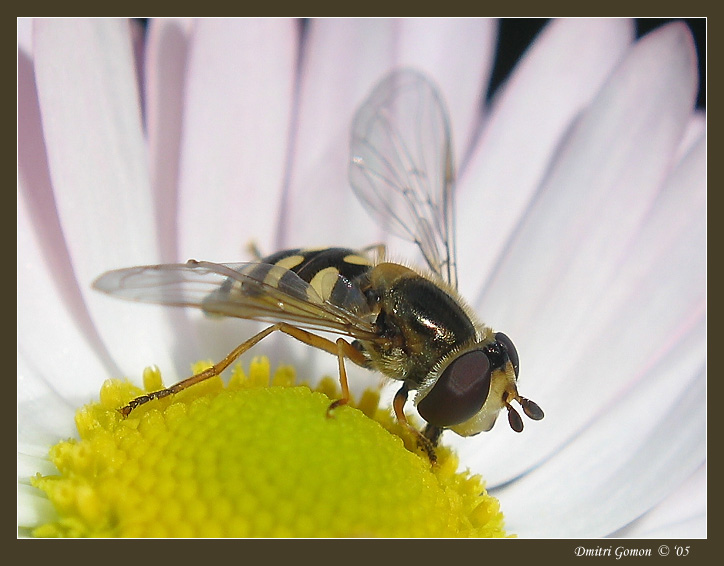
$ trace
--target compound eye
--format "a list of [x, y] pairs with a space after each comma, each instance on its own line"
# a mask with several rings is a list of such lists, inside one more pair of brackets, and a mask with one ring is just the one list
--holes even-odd
[[508, 336], [501, 332], [495, 333], [495, 341], [502, 345], [507, 352], [510, 361], [514, 369], [516, 379], [518, 378], [519, 372], [519, 359], [517, 350]]
[[484, 404], [489, 393], [491, 377], [491, 367], [487, 355], [482, 351], [477, 350], [463, 354], [451, 362], [444, 370], [431, 390], [418, 404], [418, 412], [430, 424], [439, 427], [449, 427], [465, 422], [478, 413]]

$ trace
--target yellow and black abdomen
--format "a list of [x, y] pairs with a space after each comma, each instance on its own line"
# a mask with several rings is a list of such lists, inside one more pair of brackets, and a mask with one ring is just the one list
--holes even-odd
[[[322, 299], [343, 307], [350, 307], [350, 285], [355, 286], [360, 277], [369, 271], [372, 267], [372, 263], [369, 258], [354, 250], [345, 248], [333, 248], [303, 249], [281, 250], [261, 259], [261, 263], [274, 265], [283, 267], [291, 271], [311, 286]], [[360, 300], [356, 298], [354, 302]]]

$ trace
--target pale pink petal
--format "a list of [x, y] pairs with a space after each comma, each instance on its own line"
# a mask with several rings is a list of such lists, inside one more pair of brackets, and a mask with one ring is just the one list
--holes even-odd
[[[497, 24], [495, 20], [480, 18], [467, 19], [433, 18], [411, 18], [397, 21], [398, 36], [395, 62], [399, 66], [408, 66], [422, 71], [429, 76], [438, 87], [449, 114], [455, 166], [460, 172], [478, 136], [485, 108], [485, 97], [494, 61], [497, 35]], [[386, 235], [390, 252], [402, 260], [423, 265], [424, 261], [414, 244]]]
[[[523, 530], [547, 537], [557, 530], [565, 536], [599, 536], [635, 519], [665, 497], [704, 461], [706, 454], [706, 425], [704, 412], [706, 339], [704, 223], [705, 213], [705, 146], [703, 138], [682, 162], [656, 200], [642, 229], [629, 243], [630, 248], [600, 305], [587, 309], [588, 327], [573, 350], [571, 337], [559, 339], [561, 332], [550, 338], [565, 347], [557, 350], [555, 370], [545, 377], [561, 394], [545, 400], [547, 413], [544, 426], [528, 428], [522, 451], [513, 456], [525, 460], [553, 451], [552, 442], [567, 430], [574, 432], [557, 452], [546, 458], [542, 466], [516, 482], [515, 494], [503, 504]], [[526, 514], [526, 506], [540, 508], [555, 507], [561, 515], [548, 526], [534, 526]], [[499, 453], [495, 466], [504, 478], [514, 464], [508, 461], [507, 453]], [[576, 475], [583, 479], [573, 488], [587, 493], [571, 492], [574, 481], [566, 475]], [[575, 517], [588, 516], [586, 525], [576, 524]]]
[[[394, 64], [393, 55], [396, 37], [394, 20], [323, 19], [311, 21], [307, 32], [300, 86], [297, 129], [294, 140], [294, 160], [292, 165], [289, 190], [285, 200], [277, 247], [344, 245], [356, 247], [380, 240], [380, 232], [353, 195], [347, 179], [349, 152], [349, 127], [355, 110], [374, 85]], [[320, 214], [320, 209], [335, 213]]]
[[[176, 262], [192, 258], [224, 262], [252, 261], [246, 246], [254, 241], [265, 254], [275, 251], [273, 244], [278, 225], [281, 196], [286, 180], [298, 44], [298, 22], [281, 20], [200, 20], [191, 27], [185, 59], [186, 74], [182, 88], [183, 114], [174, 125], [181, 133], [180, 152], [177, 165], [170, 156], [170, 166], [164, 170], [159, 195], [160, 211], [161, 229], [167, 232], [162, 241], [168, 242], [170, 233], [177, 240]], [[257, 324], [236, 320], [209, 320], [193, 312], [175, 313], [182, 335], [178, 354], [186, 363], [198, 359], [220, 359], [258, 328]], [[272, 338], [255, 350], [254, 355], [266, 354], [276, 341]], [[177, 183], [178, 202], [175, 206], [172, 186]], [[194, 330], [194, 343], [186, 335], [190, 327]], [[174, 168], [178, 168], [178, 181], [172, 177]]]
[[633, 36], [633, 23], [629, 20], [605, 19], [553, 20], [541, 33], [516, 67], [511, 77], [496, 96], [489, 119], [471, 162], [459, 180], [457, 197], [458, 251], [459, 281], [463, 294], [473, 298], [494, 267], [503, 244], [510, 237], [547, 170], [551, 158], [572, 120], [591, 100], [630, 44]]
[[[515, 482], [515, 489], [499, 491], [509, 521], [528, 536], [602, 536], [640, 516], [663, 499], [701, 465], [706, 455], [706, 422], [702, 404], [705, 397], [706, 332], [704, 286], [705, 143], [702, 139], [682, 162], [654, 204], [644, 229], [630, 242], [631, 248], [610, 288], [610, 301], [621, 305], [601, 324], [603, 307], [590, 310], [591, 338], [581, 354], [561, 358], [560, 371], [572, 379], [557, 386], [567, 393], [552, 411], [574, 421], [588, 411], [587, 422], [576, 423], [576, 436], [537, 469]], [[550, 509], [546, 524], [535, 523], [529, 509]], [[702, 526], [695, 517], [688, 527]], [[545, 419], [555, 418], [550, 410]]]
[[[300, 121], [295, 143], [295, 158], [289, 195], [285, 209], [285, 231], [280, 240], [280, 245], [345, 245], [360, 247], [380, 240], [384, 234], [357, 201], [349, 187], [348, 174], [350, 124], [355, 111], [379, 80], [392, 69], [401, 66], [413, 66], [427, 70], [442, 89], [444, 97], [455, 103], [452, 120], [462, 129], [457, 151], [463, 153], [481, 103], [482, 86], [490, 70], [492, 52], [493, 26], [485, 20], [404, 20], [372, 19], [368, 20], [324, 20], [312, 22], [307, 37], [300, 98]], [[449, 58], [437, 54], [432, 60], [424, 55], [442, 50]], [[335, 214], [318, 214], [321, 204]], [[457, 34], [457, 39], [443, 49], [442, 45]], [[394, 254], [406, 248], [395, 243]], [[335, 242], [328, 242], [329, 234], [335, 235]]]
[[137, 376], [147, 364], [155, 362], [164, 367], [171, 367], [170, 353], [164, 338], [170, 334], [161, 310], [113, 301], [89, 288], [93, 279], [105, 270], [128, 265], [157, 262], [159, 257], [145, 149], [128, 22], [124, 20], [101, 20], [64, 19], [37, 21], [34, 38], [35, 68], [50, 172], [57, 209], [78, 289], [106, 346], [124, 373]]
[[[30, 485], [30, 478], [39, 473], [45, 475], [57, 474], [57, 469], [48, 458], [48, 449], [60, 439], [75, 436], [73, 415], [75, 406], [65, 396], [65, 391], [54, 391], [52, 382], [42, 375], [33, 358], [29, 360], [21, 353], [19, 344], [17, 367], [18, 383], [18, 422], [17, 439], [18, 443], [17, 466], [18, 489], [17, 522], [19, 528], [36, 526], [48, 521], [55, 513], [48, 499], [38, 490]], [[19, 533], [23, 536], [29, 536], [29, 533]]]
[[[42, 233], [33, 224], [26, 200], [21, 193], [18, 198], [17, 315], [17, 333], [18, 349], [32, 367], [32, 374], [36, 379], [46, 382], [48, 389], [62, 391], [66, 398], [86, 402], [91, 394], [97, 391], [109, 368], [104, 367], [99, 351], [103, 352], [96, 335], [88, 329], [87, 314], [82, 308], [72, 308], [73, 289], [67, 289], [65, 295], [68, 301], [62, 301], [63, 291], [59, 289], [52, 270], [46, 262], [47, 253], [58, 253], [62, 255], [63, 249], [59, 247], [43, 249], [43, 239], [53, 236], [62, 243], [62, 234], [55, 230], [51, 234], [49, 229], [57, 224], [44, 224]], [[28, 390], [19, 387], [19, 394], [27, 396]]]
[[[524, 533], [528, 537], [601, 537], [614, 531], [621, 525], [633, 521], [662, 500], [701, 465], [705, 456], [704, 435], [706, 424], [701, 404], [705, 394], [705, 375], [703, 366], [691, 367], [691, 355], [682, 360], [667, 360], [664, 368], [669, 385], [663, 392], [658, 378], [641, 381], [607, 411], [594, 426], [580, 430], [574, 439], [550, 460], [532, 472], [516, 480], [514, 487], [492, 491], [499, 497], [506, 516], [506, 525], [514, 532]], [[705, 336], [702, 324], [688, 339], [682, 341], [682, 347], [693, 346]], [[676, 380], [675, 369], [685, 372], [682, 380]], [[540, 521], [541, 514], [545, 515], [546, 521]]]
[[275, 20], [202, 20], [197, 22], [192, 33], [185, 98], [180, 182], [179, 237], [179, 257], [221, 261], [241, 261], [250, 259], [245, 248], [254, 239], [267, 254], [274, 237], [287, 164], [298, 35], [295, 21]]
[[449, 110], [451, 130], [453, 134], [456, 163], [461, 164], [478, 129], [483, 110], [486, 91], [493, 65], [497, 37], [495, 20], [484, 18], [458, 19], [450, 18], [412, 18], [399, 21], [398, 64], [418, 69], [434, 79], [439, 87]]
[[30, 537], [30, 530], [36, 526], [46, 523], [54, 517], [57, 517], [52, 504], [48, 498], [41, 495], [38, 489], [30, 486], [27, 482], [19, 482], [17, 489], [17, 499], [23, 503], [17, 506], [17, 517], [18, 533], [21, 538]]
[[[73, 272], [62, 228], [57, 213], [46, 152], [32, 60], [25, 52], [19, 52], [18, 61], [18, 203], [17, 220], [18, 346], [33, 362], [43, 379], [54, 382], [61, 376], [75, 376], [68, 380], [69, 393], [74, 394], [101, 378], [107, 372], [118, 371], [98, 335]], [[65, 385], [62, 379], [48, 386]], [[58, 340], [58, 336], [63, 336], [66, 340]]]
[[33, 18], [23, 17], [17, 19], [17, 30], [18, 50], [24, 52], [27, 56], [32, 56], [32, 34]]
[[702, 465], [680, 486], [663, 501], [653, 509], [629, 525], [613, 533], [613, 537], [640, 538], [658, 538], [662, 539], [679, 538], [683, 539], [692, 538], [705, 538], [707, 531], [706, 513], [707, 509], [707, 472], [706, 465]]
[[145, 90], [144, 82], [145, 76], [145, 65], [144, 56], [147, 48], [146, 43], [147, 34], [145, 25], [139, 19], [130, 19], [127, 23], [131, 41], [134, 63], [135, 74], [140, 101], [141, 109], [143, 113]]
[[[354, 112], [378, 80], [394, 66], [394, 48], [398, 39], [396, 21], [385, 19], [325, 19], [311, 21], [306, 29], [295, 123], [289, 186], [284, 198], [275, 248], [290, 247], [345, 246], [357, 248], [382, 241], [382, 232], [355, 198], [348, 181], [349, 140], [351, 122]], [[310, 375], [335, 375], [335, 358], [281, 337], [277, 342], [282, 361], [291, 360], [303, 365]], [[358, 368], [351, 368], [354, 389], [373, 384], [377, 376]]]
[[[672, 235], [701, 238], [699, 230], [680, 234], [699, 221], [704, 195], [703, 171], [696, 157], [681, 169], [682, 179], [672, 180], [667, 191], [659, 193], [692, 109], [696, 87], [695, 66], [690, 36], [685, 28], [675, 25], [659, 31], [638, 43], [567, 137], [545, 183], [506, 251], [477, 309], [489, 322], [510, 335], [521, 355], [521, 394], [537, 401], [548, 414], [542, 423], [532, 423], [511, 450], [507, 434], [473, 441], [466, 450], [490, 470], [489, 462], [496, 454], [491, 481], [502, 481], [514, 477], [559, 446], [614, 397], [664, 341], [672, 326], [660, 327], [661, 313], [670, 324], [677, 324], [690, 308], [699, 306], [702, 271], [675, 270], [674, 277], [665, 276], [672, 247], [681, 244]], [[637, 244], [650, 254], [643, 265], [629, 262]], [[651, 287], [665, 294], [672, 303], [644, 301]], [[704, 258], [683, 252], [682, 260], [698, 264]], [[663, 218], [682, 221], [654, 223], [654, 211]], [[612, 352], [618, 372], [610, 368]]]
[[191, 25], [191, 21], [175, 19], [155, 19], [149, 22], [145, 66], [145, 114], [152, 190], [155, 196], [156, 225], [162, 262], [178, 262], [177, 241], [178, 184], [181, 142], [183, 133], [183, 111]]
[[693, 114], [688, 123], [677, 153], [677, 159], [680, 159], [688, 153], [694, 144], [698, 142], [705, 135], [706, 129], [706, 117], [705, 113], [701, 111], [698, 111]]
[[[18, 179], [17, 244], [17, 389], [18, 495], [17, 518], [20, 535], [27, 536], [22, 527], [41, 524], [53, 515], [53, 509], [48, 499], [30, 485], [29, 478], [37, 473], [52, 474], [57, 472], [47, 458], [48, 448], [60, 439], [74, 435], [73, 416], [74, 406], [87, 401], [100, 384], [106, 370], [101, 361], [104, 351], [85, 309], [69, 265], [64, 265], [68, 258], [59, 222], [56, 215], [42, 133], [30, 51], [19, 50], [18, 63]], [[58, 273], [66, 276], [58, 280]]]
[[66, 397], [65, 384], [61, 379], [57, 384], [48, 376], [41, 373], [35, 359], [24, 354], [19, 346], [17, 357], [18, 391], [18, 451], [30, 457], [47, 458], [49, 447], [63, 438], [75, 436], [74, 418], [75, 404], [89, 401], [90, 395], [80, 396], [72, 392]]

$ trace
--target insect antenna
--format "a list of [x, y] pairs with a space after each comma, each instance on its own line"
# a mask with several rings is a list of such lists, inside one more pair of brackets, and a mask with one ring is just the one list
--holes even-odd
[[542, 409], [534, 402], [529, 399], [522, 397], [521, 396], [518, 400], [522, 407], [524, 412], [527, 416], [533, 420], [540, 420], [544, 418], [544, 413]]
[[519, 414], [510, 404], [506, 402], [505, 405], [507, 409], [508, 413], [508, 419], [510, 427], [516, 432], [522, 432], [524, 427], [523, 422]]

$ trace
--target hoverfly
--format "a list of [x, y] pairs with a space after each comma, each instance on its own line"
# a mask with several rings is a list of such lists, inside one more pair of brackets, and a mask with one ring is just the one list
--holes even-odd
[[[517, 402], [528, 417], [537, 421], [545, 416], [538, 405], [518, 394], [519, 356], [510, 338], [479, 323], [457, 291], [453, 209], [454, 171], [448, 113], [435, 86], [419, 72], [405, 69], [391, 72], [373, 90], [354, 116], [351, 131], [350, 182], [358, 198], [384, 227], [417, 244], [430, 271], [415, 270], [386, 260], [383, 245], [359, 251], [341, 248], [284, 250], [251, 263], [221, 264], [191, 260], [186, 263], [134, 267], [107, 272], [94, 281], [94, 288], [119, 298], [166, 305], [197, 307], [206, 313], [269, 322], [269, 326], [244, 342], [216, 365], [170, 387], [138, 397], [119, 410], [124, 416], [147, 401], [168, 396], [220, 373], [238, 357], [268, 335], [277, 331], [337, 356], [343, 397], [330, 405], [330, 410], [350, 400], [344, 359], [403, 382], [392, 403], [397, 419], [414, 432], [433, 462], [435, 447], [444, 428], [465, 437], [491, 429], [501, 409], [506, 408], [511, 429], [522, 432], [523, 421], [511, 402]], [[408, 424], [403, 409], [412, 389], [418, 412], [427, 423], [423, 433]], [[313, 331], [335, 332], [340, 337], [333, 342]]]

